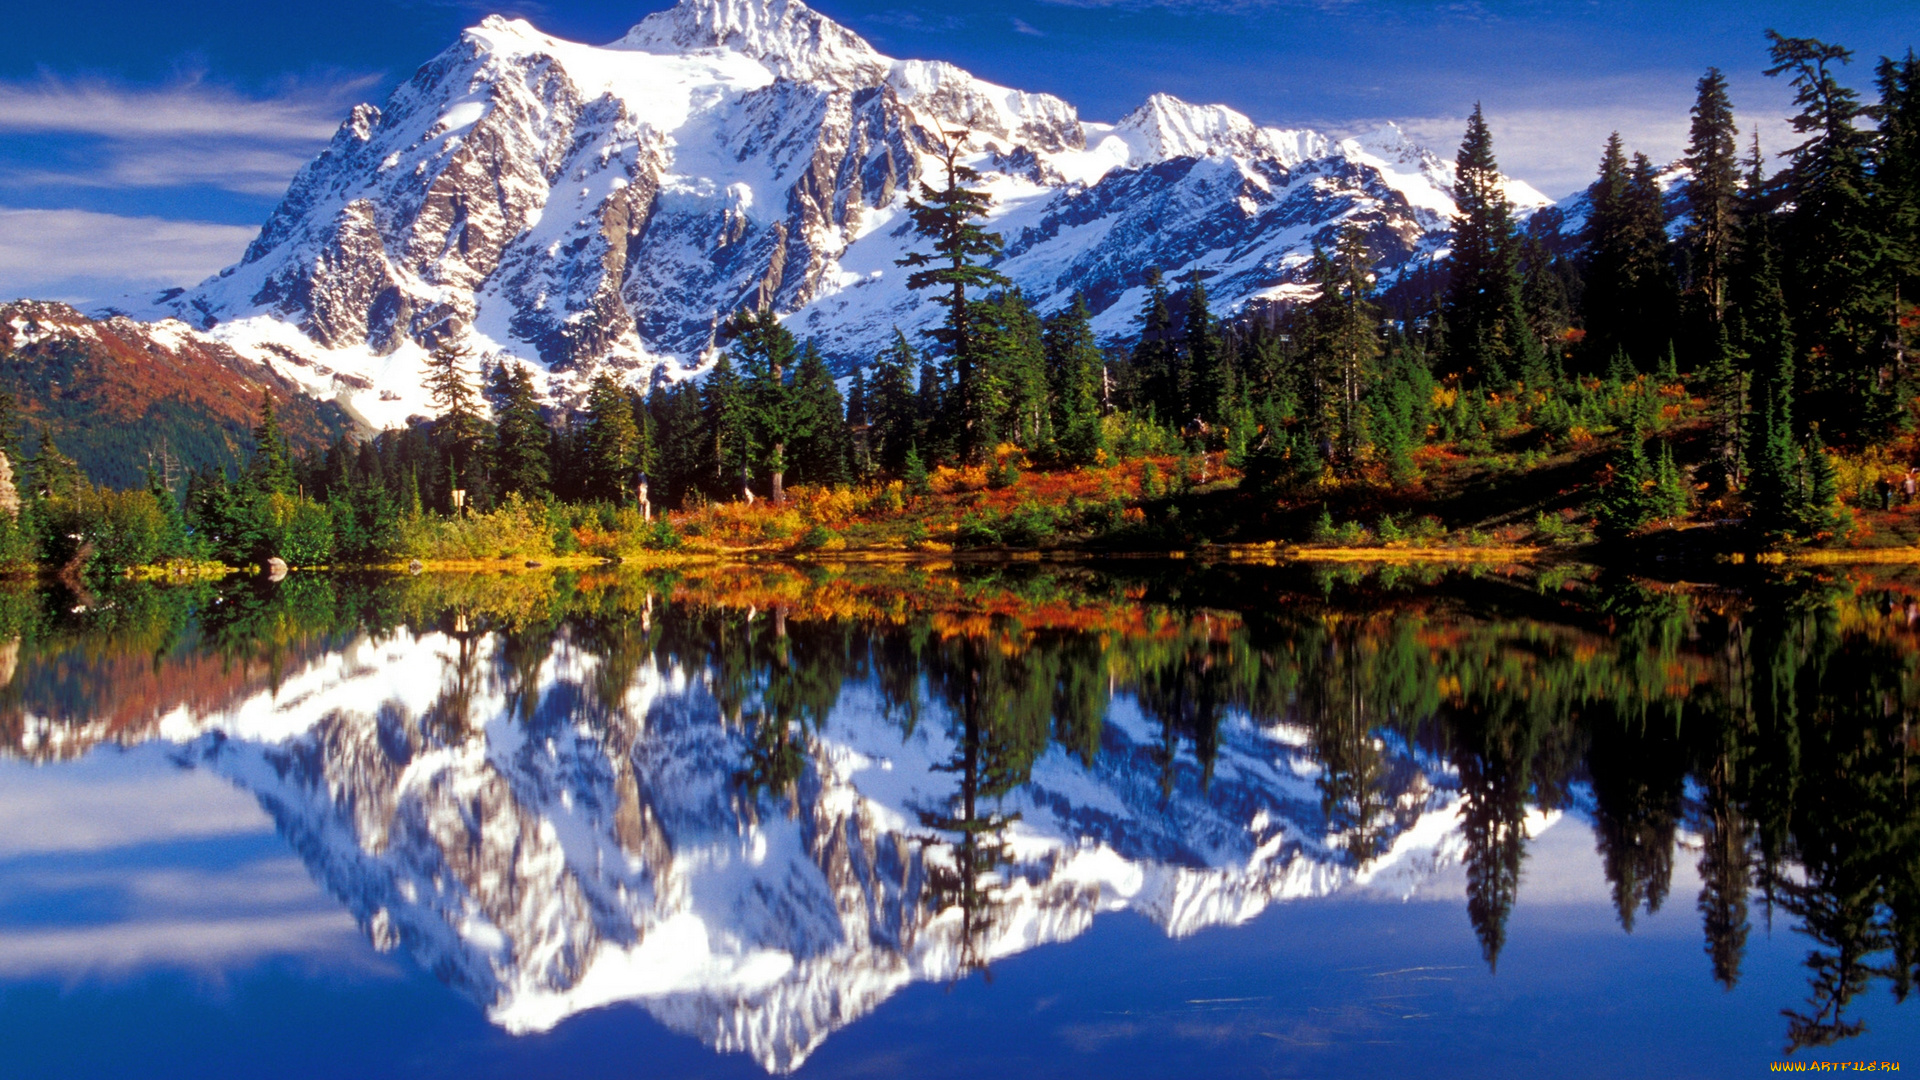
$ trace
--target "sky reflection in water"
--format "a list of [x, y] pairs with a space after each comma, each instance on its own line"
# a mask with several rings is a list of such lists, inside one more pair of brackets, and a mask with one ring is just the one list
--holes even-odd
[[0, 850], [0, 1056], [22, 1075], [389, 1075], [680, 1074], [1168, 1074], [1200, 1058], [1235, 1074], [1428, 1074], [1471, 1061], [1476, 1075], [1745, 1074], [1800, 1040], [1807, 1060], [1898, 1060], [1920, 1023], [1896, 998], [1915, 968], [1916, 820], [1905, 782], [1920, 694], [1906, 581], [1830, 574], [1685, 589], [1562, 571], [1550, 575], [1182, 569], [1141, 573], [704, 570], [677, 577], [321, 578], [112, 594], [76, 614], [71, 597], [0, 595]]

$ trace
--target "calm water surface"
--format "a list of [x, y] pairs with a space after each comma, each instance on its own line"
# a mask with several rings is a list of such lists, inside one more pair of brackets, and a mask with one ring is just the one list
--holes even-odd
[[0, 594], [0, 1076], [1160, 1076], [1194, 1071], [1253, 1076], [1754, 1076], [1774, 1060], [1899, 1062], [1920, 1046], [1920, 1006], [1901, 1002], [1920, 968], [1920, 792], [1908, 788], [1920, 730], [1920, 578], [1841, 571], [1692, 586], [1589, 573], [1176, 567], [1112, 570], [705, 569], [676, 575], [322, 577], [161, 589]]

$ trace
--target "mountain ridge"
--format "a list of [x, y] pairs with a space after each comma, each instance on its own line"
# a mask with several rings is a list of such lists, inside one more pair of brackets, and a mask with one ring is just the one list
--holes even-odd
[[[1353, 140], [1260, 125], [1234, 110], [1156, 94], [1113, 124], [1083, 120], [1068, 101], [991, 84], [943, 61], [894, 60], [799, 0], [684, 0], [603, 47], [550, 38], [525, 21], [488, 16], [378, 105], [356, 106], [325, 150], [297, 176], [241, 262], [193, 287], [113, 310], [146, 319], [176, 318], [381, 428], [426, 410], [418, 378], [425, 350], [446, 337], [466, 342], [486, 359], [531, 362], [552, 400], [574, 400], [591, 374], [605, 369], [632, 383], [688, 375], [709, 358], [719, 321], [736, 309], [772, 306], [844, 371], [877, 355], [897, 327], [912, 333], [934, 322], [937, 310], [906, 289], [895, 260], [914, 246], [903, 200], [929, 171], [938, 141], [957, 130], [996, 205], [990, 225], [1008, 240], [997, 266], [1046, 311], [1086, 295], [1105, 338], [1127, 332], [1150, 269], [1204, 272], [1224, 309], [1301, 295], [1308, 252], [1347, 222], [1362, 226], [1382, 271], [1443, 250], [1451, 210], [1451, 164], [1389, 126]], [[1524, 210], [1548, 201], [1517, 181], [1509, 189]]]

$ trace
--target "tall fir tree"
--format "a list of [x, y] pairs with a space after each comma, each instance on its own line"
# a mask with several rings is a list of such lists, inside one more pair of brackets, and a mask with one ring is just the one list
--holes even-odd
[[451, 489], [458, 488], [474, 489], [485, 486], [483, 441], [485, 424], [479, 408], [479, 399], [468, 364], [471, 355], [468, 349], [447, 339], [434, 346], [427, 359], [424, 384], [435, 415], [431, 436], [441, 452], [437, 466], [446, 483], [437, 485], [432, 500], [439, 504], [444, 496], [450, 507]]
[[1100, 395], [1104, 361], [1091, 325], [1091, 315], [1081, 294], [1075, 294], [1073, 305], [1047, 318], [1043, 333], [1051, 404], [1053, 437], [1061, 460], [1075, 464], [1091, 463], [1103, 447]]
[[1639, 153], [1629, 163], [1617, 132], [1611, 135], [1604, 150], [1599, 176], [1589, 190], [1590, 214], [1583, 238], [1586, 257], [1581, 314], [1586, 337], [1583, 348], [1588, 371], [1609, 370], [1622, 357], [1633, 370], [1652, 372], [1672, 346], [1675, 287], [1665, 225], [1663, 197], [1652, 162]]
[[777, 504], [785, 501], [785, 475], [791, 467], [795, 442], [811, 434], [815, 420], [796, 393], [792, 381], [798, 359], [798, 343], [770, 309], [737, 314], [727, 330], [734, 359], [745, 375], [744, 392], [750, 413], [755, 445], [762, 449], [761, 457], [752, 463], [752, 473], [767, 475], [770, 496]]
[[1805, 419], [1844, 439], [1883, 434], [1901, 413], [1897, 381], [1888, 378], [1890, 254], [1886, 225], [1876, 212], [1869, 135], [1857, 124], [1865, 113], [1855, 92], [1839, 83], [1835, 69], [1851, 61], [1851, 50], [1809, 38], [1786, 38], [1770, 30], [1770, 76], [1789, 76], [1796, 93], [1793, 129], [1807, 139], [1789, 152], [1790, 165], [1781, 179], [1787, 211], [1783, 225], [1784, 281], [1801, 355], [1809, 361], [1798, 372]]
[[1451, 273], [1446, 305], [1448, 367], [1474, 385], [1502, 386], [1517, 378], [1536, 382], [1544, 377], [1544, 358], [1526, 324], [1517, 235], [1495, 156], [1491, 133], [1480, 106], [1476, 104], [1457, 158]]
[[[1752, 374], [1749, 411], [1743, 423], [1747, 472], [1745, 490], [1750, 525], [1761, 538], [1778, 539], [1793, 534], [1800, 520], [1802, 499], [1792, 413], [1795, 382], [1795, 340], [1777, 267], [1776, 245], [1770, 219], [1757, 213], [1749, 216], [1741, 235], [1741, 258], [1732, 281], [1732, 319], [1737, 346]], [[1748, 185], [1756, 194], [1763, 185], [1757, 153]]]
[[549, 435], [530, 370], [524, 365], [511, 360], [495, 365], [490, 374], [488, 390], [495, 417], [493, 456], [495, 485], [501, 494], [517, 494], [526, 498], [539, 498], [547, 493], [551, 479], [549, 455]]
[[1695, 329], [1694, 342], [1710, 341], [1724, 317], [1727, 298], [1727, 276], [1734, 254], [1740, 193], [1737, 129], [1724, 75], [1716, 68], [1709, 68], [1697, 84], [1688, 146], [1683, 159], [1688, 171], [1684, 189], [1688, 217], [1683, 236], [1688, 256], [1690, 314], [1696, 324], [1704, 320], [1709, 326]]
[[609, 373], [601, 372], [589, 384], [584, 425], [581, 431], [580, 460], [584, 493], [588, 498], [618, 502], [631, 498], [640, 454], [640, 434], [635, 424], [630, 392]]
[[978, 380], [981, 394], [996, 418], [992, 428], [998, 438], [1033, 450], [1048, 442], [1050, 425], [1044, 352], [1041, 337], [1041, 321], [1019, 289], [998, 291], [976, 306], [976, 350], [979, 356]]
[[1875, 69], [1879, 99], [1874, 115], [1877, 122], [1875, 176], [1881, 218], [1889, 238], [1889, 255], [1893, 262], [1891, 319], [1895, 371], [1905, 371], [1912, 362], [1916, 336], [1920, 336], [1920, 59], [1911, 48], [1899, 62], [1884, 56]]
[[794, 475], [797, 483], [830, 488], [850, 481], [851, 442], [844, 414], [843, 400], [832, 375], [819, 352], [810, 341], [801, 353], [792, 388], [796, 411], [805, 419], [795, 428], [793, 457]]
[[704, 466], [707, 457], [706, 434], [699, 389], [690, 381], [658, 385], [650, 396], [660, 436], [661, 503], [668, 506], [683, 506], [712, 474], [713, 470]]
[[[290, 450], [278, 419], [274, 398], [269, 390], [263, 393], [257, 424], [253, 431], [255, 445], [247, 476], [250, 487], [258, 493], [270, 495], [291, 495], [295, 493], [295, 481]], [[52, 446], [43, 437], [43, 446]]]
[[946, 132], [940, 148], [945, 183], [938, 190], [923, 180], [918, 196], [908, 199], [908, 209], [918, 235], [931, 241], [932, 251], [908, 253], [897, 264], [913, 269], [906, 282], [909, 290], [936, 289], [935, 302], [947, 310], [943, 324], [928, 333], [949, 356], [954, 372], [950, 423], [961, 458], [978, 461], [999, 439], [994, 427], [999, 404], [991, 394], [986, 361], [977, 347], [969, 288], [982, 291], [1007, 284], [1007, 279], [984, 262], [1000, 252], [1004, 240], [981, 226], [991, 205], [991, 196], [977, 188], [979, 172], [959, 162], [967, 143], [966, 131]]
[[1225, 358], [1218, 326], [1211, 312], [1208, 294], [1200, 271], [1196, 267], [1191, 273], [1186, 293], [1186, 306], [1182, 337], [1185, 367], [1188, 372], [1188, 391], [1182, 414], [1174, 417], [1183, 425], [1196, 419], [1207, 424], [1219, 424], [1231, 405], [1232, 374], [1222, 365]]
[[1129, 362], [1132, 373], [1131, 383], [1137, 388], [1139, 400], [1129, 403], [1134, 410], [1151, 411], [1159, 421], [1178, 424], [1185, 395], [1184, 369], [1180, 363], [1166, 283], [1158, 267], [1148, 269], [1146, 279], [1147, 293], [1135, 322], [1140, 328]]
[[865, 481], [873, 475], [875, 466], [870, 439], [870, 422], [867, 380], [864, 368], [856, 366], [850, 376], [846, 398], [846, 424], [849, 436], [850, 454], [850, 477], [855, 482]]
[[1307, 432], [1338, 472], [1350, 473], [1359, 466], [1360, 448], [1368, 442], [1364, 398], [1374, 376], [1374, 364], [1380, 350], [1379, 312], [1372, 302], [1372, 273], [1364, 235], [1357, 227], [1343, 229], [1334, 252], [1314, 251], [1314, 273], [1320, 294], [1307, 305], [1303, 371], [1308, 375], [1303, 394]]
[[881, 469], [897, 477], [904, 468], [907, 452], [920, 439], [919, 406], [915, 388], [919, 359], [904, 335], [896, 329], [892, 347], [878, 360], [868, 396], [868, 439], [870, 450]]
[[706, 481], [714, 495], [721, 497], [739, 494], [752, 472], [760, 451], [752, 409], [746, 389], [730, 355], [723, 352], [702, 384], [702, 410], [706, 465], [709, 470]]

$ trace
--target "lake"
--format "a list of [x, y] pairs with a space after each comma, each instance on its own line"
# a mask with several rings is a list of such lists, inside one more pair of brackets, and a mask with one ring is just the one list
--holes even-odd
[[1920, 1007], [1903, 1001], [1920, 966], [1920, 684], [1920, 574], [1886, 569], [1766, 570], [1686, 584], [1584, 568], [1216, 566], [1191, 560], [1060, 566], [745, 565], [639, 572], [293, 577], [72, 593], [56, 586], [0, 591], [0, 1072], [9, 1077], [962, 1076], [1383, 1076], [1752, 1076], [1774, 1062], [1897, 1062], [1920, 1041]]

